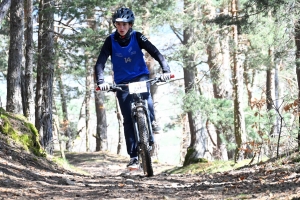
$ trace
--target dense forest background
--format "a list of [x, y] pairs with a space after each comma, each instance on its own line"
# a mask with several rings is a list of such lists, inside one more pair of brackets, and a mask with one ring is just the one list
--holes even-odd
[[[156, 147], [154, 153], [158, 160], [168, 157], [176, 152], [175, 161], [186, 165], [200, 160], [204, 158], [210, 160], [241, 160], [247, 158], [254, 160], [273, 157], [298, 148], [300, 143], [299, 120], [299, 98], [300, 76], [299, 60], [300, 55], [299, 0], [178, 0], [174, 1], [164, 0], [141, 1], [129, 0], [120, 1], [116, 0], [66, 0], [62, 1], [50, 0], [2, 0], [0, 4], [0, 48], [1, 106], [9, 112], [24, 115], [36, 128], [40, 136], [40, 143], [49, 155], [55, 150], [68, 151], [111, 151], [121, 154], [125, 149], [118, 103], [113, 93], [95, 92], [94, 74], [94, 66], [102, 45], [106, 37], [115, 30], [111, 20], [112, 13], [121, 6], [126, 6], [134, 11], [136, 18], [134, 29], [143, 33], [166, 57], [176, 78], [170, 82], [151, 88], [159, 123], [163, 128], [163, 133], [156, 136]], [[145, 57], [152, 77], [161, 72], [158, 63], [145, 52]], [[106, 81], [111, 83], [110, 61], [106, 66]]]

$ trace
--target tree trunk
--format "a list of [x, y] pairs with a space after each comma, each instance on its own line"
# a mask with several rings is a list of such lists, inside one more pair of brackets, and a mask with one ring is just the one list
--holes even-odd
[[23, 102], [23, 113], [26, 118], [32, 123], [34, 123], [34, 104], [33, 77], [33, 18], [32, 20], [33, 5], [32, 0], [26, 0], [25, 9], [26, 28], [25, 35], [26, 45], [25, 50], [25, 59], [26, 57], [25, 66], [25, 73], [24, 80], [22, 80], [22, 85], [24, 85], [23, 96], [22, 94]]
[[[234, 43], [233, 58], [233, 81], [234, 103], [234, 132], [237, 148], [236, 146], [235, 155], [235, 162], [239, 161], [244, 159], [244, 153], [243, 149], [247, 149], [244, 146], [246, 141], [245, 140], [245, 125], [243, 109], [242, 103], [243, 93], [243, 69], [241, 65], [241, 61], [238, 61], [238, 29], [237, 25], [233, 25], [232, 28], [233, 39]], [[234, 19], [237, 19], [238, 1], [239, 0], [232, 0], [231, 5], [231, 9], [232, 15]]]
[[248, 106], [252, 108], [251, 101], [252, 101], [253, 91], [253, 87], [254, 81], [256, 74], [256, 70], [254, 69], [250, 69], [250, 67], [248, 65], [247, 59], [248, 59], [246, 54], [246, 57], [244, 65], [244, 79], [246, 87], [248, 100]]
[[92, 67], [90, 67], [88, 60], [88, 55], [87, 55], [85, 63], [86, 69], [86, 92], [85, 97], [86, 105], [85, 109], [86, 117], [86, 152], [89, 152], [90, 150], [89, 138], [90, 136], [90, 125], [89, 127], [90, 121], [90, 111], [91, 93], [92, 85], [93, 75], [93, 71]]
[[119, 126], [118, 135], [119, 136], [118, 139], [117, 154], [121, 154], [122, 150], [122, 146], [123, 147], [127, 144], [124, 144], [124, 134], [123, 119], [120, 108], [117, 97], [115, 95], [116, 108], [116, 112]]
[[[271, 126], [269, 134], [270, 136], [274, 136], [276, 129], [276, 118], [272, 112], [270, 112], [275, 107], [274, 96], [274, 84], [275, 86], [274, 79], [274, 70], [275, 66], [273, 49], [270, 46], [269, 51], [269, 58], [270, 60], [269, 65], [267, 69], [266, 84], [266, 98], [267, 110], [269, 113], [270, 121], [270, 128]], [[266, 151], [265, 153], [267, 153]]]
[[[187, 165], [191, 163], [198, 162], [200, 158], [204, 158], [205, 154], [207, 150], [208, 139], [207, 136], [207, 132], [205, 128], [205, 120], [203, 119], [198, 111], [189, 111], [191, 112], [187, 112], [191, 138], [190, 136], [190, 144], [188, 148], [186, 156], [185, 155], [184, 165]], [[184, 70], [185, 92], [187, 93], [197, 86], [194, 85], [195, 74], [188, 63], [186, 63]], [[186, 57], [186, 61], [192, 60], [190, 59], [192, 58], [187, 59]]]
[[52, 107], [53, 87], [53, 83], [54, 63], [53, 65], [54, 49], [53, 35], [54, 29], [54, 13], [50, 11], [54, 5], [54, 0], [41, 0], [39, 6], [39, 23], [38, 46], [38, 50], [39, 54], [38, 61], [37, 74], [36, 97], [35, 103], [36, 109], [35, 121], [36, 127], [40, 135], [40, 142], [48, 154], [53, 154], [53, 144], [52, 121]]
[[[300, 21], [299, 19], [296, 23], [295, 28], [295, 34], [296, 52], [296, 72], [297, 76], [298, 90], [298, 114], [300, 111]], [[300, 149], [300, 115], [298, 115], [298, 127], [299, 125], [298, 132], [298, 152]]]
[[[208, 61], [207, 61], [211, 74], [211, 78], [213, 87], [213, 91], [214, 97], [212, 98], [218, 99], [222, 99], [226, 97], [227, 91], [227, 85], [224, 85], [224, 87], [222, 87], [221, 83], [227, 82], [221, 80], [221, 71], [220, 71], [222, 68], [222, 74], [226, 74], [226, 67], [222, 65], [223, 56], [225, 56], [221, 53], [222, 58], [218, 58], [218, 57], [214, 52], [218, 53], [216, 54], [220, 54], [219, 52], [223, 52], [223, 50], [221, 51], [221, 46], [216, 47], [214, 48], [210, 45], [208, 45], [207, 48]], [[208, 129], [208, 133], [211, 137], [210, 136], [211, 140], [216, 140], [216, 143], [212, 142], [213, 146], [214, 145], [212, 149], [213, 149], [211, 153], [217, 157], [217, 159], [224, 158], [224, 160], [228, 160], [227, 150], [225, 149], [226, 145], [222, 143], [221, 137], [222, 133], [217, 129], [215, 127], [211, 130], [215, 130], [215, 134], [211, 133]], [[213, 135], [216, 135], [216, 138], [213, 137]]]
[[108, 149], [107, 132], [107, 131], [106, 110], [104, 106], [104, 92], [102, 91], [98, 92], [95, 92], [95, 103], [97, 119], [96, 141], [96, 151], [104, 151]]
[[274, 65], [273, 56], [273, 51], [270, 47], [269, 49], [269, 54], [270, 62], [270, 66], [268, 66], [266, 73], [266, 98], [267, 102], [266, 103], [267, 107], [267, 111], [269, 111], [274, 108], [273, 107], [274, 103], [273, 104], [272, 92], [273, 88], [272, 86], [273, 78], [272, 80], [273, 74], [272, 69]]
[[11, 0], [2, 0], [2, 2], [0, 4], [0, 25], [2, 21], [6, 15], [11, 6]]
[[62, 130], [64, 131], [64, 135], [67, 137], [66, 144], [66, 150], [69, 151], [70, 151], [72, 142], [72, 138], [70, 129], [70, 125], [68, 116], [67, 103], [64, 86], [62, 79], [61, 67], [60, 66], [58, 62], [56, 68], [57, 72], [57, 76], [59, 91], [59, 93], [61, 97], [61, 103], [63, 118]]
[[[279, 93], [280, 89], [279, 84], [279, 73], [278, 71], [279, 65], [277, 62], [275, 65], [274, 82], [275, 98], [275, 106], [276, 112], [280, 113], [280, 104], [283, 102], [280, 102], [279, 97]], [[279, 135], [280, 129], [281, 124], [279, 115], [277, 113], [276, 118], [276, 135]], [[298, 77], [298, 74], [297, 75]], [[299, 85], [299, 82], [298, 83]]]
[[59, 118], [57, 112], [57, 107], [55, 102], [55, 98], [53, 98], [53, 122], [54, 126], [53, 131], [55, 136], [55, 132], [57, 134], [57, 138], [59, 146], [59, 147], [61, 158], [65, 160], [65, 157], [64, 148], [62, 144], [61, 134], [60, 131], [59, 122]]
[[[188, 116], [189, 130], [191, 136], [190, 139], [190, 145], [188, 148], [187, 153], [185, 157], [184, 164], [185, 165], [196, 162], [201, 158], [203, 158], [206, 151], [207, 139], [207, 133], [205, 127], [205, 122], [197, 111], [193, 112], [189, 111], [187, 114]], [[176, 35], [187, 50], [183, 57], [184, 61], [184, 69], [183, 67], [184, 74], [184, 78], [185, 94], [195, 89], [197, 93], [199, 89], [194, 83], [197, 71], [196, 67], [194, 65], [194, 55], [189, 53], [188, 52], [189, 44], [193, 42], [193, 29], [191, 29], [189, 25], [183, 31], [183, 38], [178, 37], [176, 30], [173, 30]], [[194, 8], [191, 2], [187, 0], [184, 0], [184, 11], [187, 16], [192, 12], [193, 12]]]
[[273, 87], [271, 87], [272, 81], [272, 73], [271, 69], [267, 69], [266, 72], [266, 101], [267, 99], [266, 103], [267, 109], [269, 112], [272, 108], [272, 104], [273, 102], [271, 92], [272, 92], [271, 88]]
[[21, 79], [22, 59], [23, 55], [23, 51], [22, 44], [23, 46], [24, 26], [24, 13], [23, 0], [16, 0], [11, 3], [10, 16], [11, 17], [10, 24], [10, 38], [9, 57], [8, 61], [7, 84], [7, 92], [6, 111], [18, 114], [22, 114]]
[[189, 128], [188, 119], [187, 114], [182, 114], [181, 116], [182, 132], [182, 139], [180, 145], [180, 158], [179, 162], [183, 164], [185, 159], [186, 153], [187, 155], [187, 150], [189, 146], [190, 142], [190, 134], [188, 130]]

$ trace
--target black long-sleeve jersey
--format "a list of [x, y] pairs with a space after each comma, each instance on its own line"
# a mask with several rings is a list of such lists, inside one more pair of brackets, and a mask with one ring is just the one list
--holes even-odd
[[[170, 73], [170, 68], [167, 62], [163, 56], [155, 46], [141, 33], [136, 31], [136, 37], [140, 48], [145, 50], [160, 64], [163, 73]], [[108, 36], [105, 41], [103, 45], [95, 65], [95, 71], [96, 81], [98, 85], [104, 82], [104, 72], [105, 64], [108, 58], [108, 57], [112, 55], [112, 45], [111, 36]], [[126, 39], [128, 40], [123, 40], [121, 41], [117, 40], [120, 45], [122, 46], [126, 46], [130, 43], [130, 39]]]

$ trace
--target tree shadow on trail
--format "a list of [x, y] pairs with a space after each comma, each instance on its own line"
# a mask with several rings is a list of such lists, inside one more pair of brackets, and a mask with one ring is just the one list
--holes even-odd
[[87, 163], [94, 164], [108, 163], [117, 164], [123, 164], [127, 162], [127, 159], [124, 157], [107, 153], [108, 152], [91, 152], [87, 153], [66, 153], [66, 158], [70, 164], [74, 165], [89, 164]]

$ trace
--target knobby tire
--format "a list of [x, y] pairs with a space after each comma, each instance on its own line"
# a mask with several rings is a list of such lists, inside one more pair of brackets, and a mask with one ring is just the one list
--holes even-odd
[[149, 139], [149, 133], [147, 119], [145, 115], [145, 112], [141, 110], [140, 109], [137, 113], [137, 120], [140, 137], [140, 153], [142, 160], [142, 167], [144, 171], [144, 172], [148, 177], [153, 176], [153, 170], [150, 152]]

